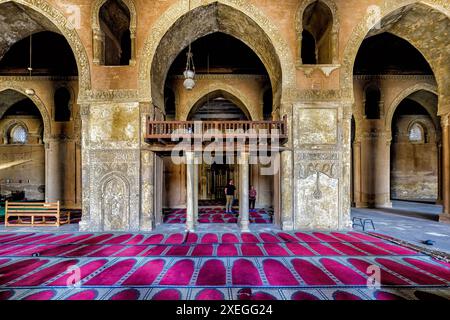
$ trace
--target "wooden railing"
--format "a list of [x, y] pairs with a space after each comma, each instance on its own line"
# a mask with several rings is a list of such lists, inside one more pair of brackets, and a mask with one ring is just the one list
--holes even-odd
[[237, 138], [244, 137], [253, 137], [266, 134], [269, 138], [278, 134], [279, 140], [286, 140], [288, 136], [286, 119], [279, 121], [191, 121], [153, 121], [148, 117], [147, 124], [147, 130], [146, 139], [149, 143], [153, 140], [166, 140], [174, 137], [181, 138], [187, 137], [198, 138], [203, 138], [218, 134], [226, 135], [226, 137], [233, 137]]

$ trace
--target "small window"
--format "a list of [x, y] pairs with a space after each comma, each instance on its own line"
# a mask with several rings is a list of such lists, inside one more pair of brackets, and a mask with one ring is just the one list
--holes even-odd
[[102, 6], [99, 13], [100, 25], [103, 41], [103, 51], [104, 57], [100, 57], [103, 65], [112, 66], [129, 65], [131, 58], [131, 36], [130, 29], [131, 17], [130, 10], [124, 2], [120, 0], [107, 0]]
[[302, 64], [329, 64], [333, 63], [333, 41], [337, 40], [333, 38], [333, 14], [329, 6], [321, 1], [314, 1], [306, 7], [303, 13], [302, 24], [302, 31], [301, 52]]
[[24, 126], [20, 125], [15, 125], [17, 126], [13, 127], [10, 133], [10, 143], [13, 144], [26, 144], [28, 139], [28, 134], [27, 130]]
[[413, 143], [424, 143], [425, 141], [425, 136], [423, 127], [419, 124], [418, 123], [414, 123], [411, 127], [409, 131], [409, 141]]

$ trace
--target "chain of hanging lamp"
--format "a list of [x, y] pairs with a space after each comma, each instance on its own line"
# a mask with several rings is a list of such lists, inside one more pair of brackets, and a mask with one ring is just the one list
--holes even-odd
[[[195, 79], [194, 81], [195, 73], [195, 67], [194, 63], [192, 50], [191, 46], [191, 42], [189, 41], [188, 51], [187, 56], [186, 68], [183, 75], [184, 75], [185, 80], [183, 84], [186, 89], [188, 90], [192, 90], [195, 86]], [[191, 0], [189, 0], [188, 3], [188, 12], [190, 12], [191, 8]]]
[[[33, 41], [33, 37], [32, 33], [30, 33], [29, 52], [29, 66], [27, 67], [30, 83], [33, 83], [31, 82], [32, 78], [32, 70], [33, 72], [32, 63], [32, 56], [33, 52], [32, 49]], [[35, 93], [34, 89], [30, 88], [28, 88], [25, 90], [27, 95], [34, 95]]]

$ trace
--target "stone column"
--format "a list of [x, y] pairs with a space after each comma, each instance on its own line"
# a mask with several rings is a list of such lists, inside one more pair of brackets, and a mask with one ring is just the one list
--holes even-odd
[[375, 207], [380, 208], [392, 208], [392, 203], [390, 197], [390, 182], [391, 168], [390, 164], [391, 134], [390, 132], [386, 132], [378, 137], [378, 149], [376, 161], [377, 161], [376, 165], [377, 169], [374, 173], [378, 178], [375, 185], [375, 199], [374, 203]]
[[89, 154], [90, 142], [89, 138], [90, 130], [89, 105], [80, 105], [81, 129], [81, 171], [82, 177], [81, 183], [82, 205], [82, 219], [79, 225], [79, 231], [89, 231], [91, 218], [90, 211], [90, 152]]
[[154, 193], [155, 176], [154, 178], [155, 166], [155, 157], [154, 153], [148, 150], [142, 150], [141, 153], [141, 210], [139, 226], [140, 224], [140, 230], [145, 232], [153, 230], [154, 222], [155, 194]]
[[378, 129], [370, 129], [365, 133], [361, 143], [361, 199], [359, 205], [360, 207], [371, 206], [371, 207], [386, 208], [393, 207], [390, 198], [390, 155], [391, 133]]
[[449, 142], [450, 144], [449, 131], [449, 115], [445, 115], [441, 117], [442, 139], [442, 182], [443, 204], [443, 210], [445, 214], [450, 214], [450, 147]]
[[136, 65], [136, 30], [133, 28], [130, 29], [130, 30], [131, 52], [131, 58], [129, 62], [129, 65], [132, 66]]
[[199, 183], [199, 170], [198, 159], [199, 159], [197, 155], [195, 155], [194, 162], [194, 179], [193, 183], [194, 191], [194, 225], [198, 225], [198, 211], [199, 187], [198, 189]]
[[367, 207], [367, 203], [368, 202], [364, 203], [362, 198], [361, 181], [361, 140], [356, 140], [353, 144], [353, 199], [355, 207], [358, 208]]
[[54, 139], [50, 139], [46, 144], [46, 150], [45, 148], [46, 158], [46, 201], [49, 202], [63, 201], [61, 192], [62, 190], [62, 185], [64, 177], [64, 173], [61, 166], [60, 155], [60, 145], [59, 141]]
[[187, 168], [186, 173], [186, 180], [187, 184], [186, 188], [187, 192], [186, 199], [187, 208], [186, 227], [188, 231], [195, 232], [194, 218], [195, 204], [195, 194], [194, 187], [195, 173], [194, 156], [194, 152], [188, 151], [185, 156], [186, 158], [186, 164]]
[[239, 189], [240, 194], [239, 199], [239, 225], [241, 229], [241, 232], [249, 232], [249, 152], [242, 152], [240, 156], [239, 162], [240, 166], [239, 183]]
[[281, 226], [283, 230], [289, 231], [294, 229], [293, 217], [294, 215], [293, 202], [293, 154], [291, 150], [286, 150], [281, 153], [280, 173], [281, 177], [280, 185], [281, 193]]
[[350, 194], [352, 190], [351, 186], [352, 182], [351, 180], [352, 172], [351, 174], [352, 167], [351, 163], [352, 159], [351, 152], [351, 140], [352, 116], [353, 104], [347, 103], [343, 103], [340, 108], [339, 122], [341, 123], [341, 142], [342, 146], [341, 161], [341, 174], [339, 186], [339, 195], [340, 209], [338, 228], [341, 230], [347, 229], [351, 227], [351, 204], [352, 199]]
[[151, 151], [147, 149], [147, 145], [145, 141], [147, 122], [147, 117], [152, 117], [154, 113], [154, 109], [152, 105], [148, 103], [140, 103], [139, 108], [140, 108], [141, 134], [140, 140], [141, 156], [140, 190], [141, 195], [139, 227], [140, 231], [147, 232], [153, 230], [155, 223], [155, 210], [157, 202], [155, 194], [155, 184], [157, 180], [156, 166], [156, 155]]
[[443, 203], [443, 183], [442, 179], [443, 177], [442, 166], [443, 162], [442, 143], [441, 137], [442, 137], [442, 133], [441, 132], [441, 136], [438, 141], [436, 144], [437, 156], [437, 168], [438, 182], [438, 190], [437, 188], [438, 193], [436, 203], [442, 205]]
[[104, 63], [104, 48], [105, 36], [103, 32], [99, 29], [94, 29], [93, 32], [93, 63], [97, 65], [103, 65]]

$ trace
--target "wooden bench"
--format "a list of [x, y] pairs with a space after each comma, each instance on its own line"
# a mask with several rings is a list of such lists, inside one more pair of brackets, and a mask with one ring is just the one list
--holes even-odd
[[[60, 205], [59, 201], [55, 203], [10, 202], [6, 200], [5, 207], [5, 227], [12, 226], [16, 227], [31, 226], [43, 227], [46, 226], [54, 226], [58, 227], [62, 225], [70, 223], [70, 212], [60, 212]], [[17, 218], [12, 222], [11, 218]]]

